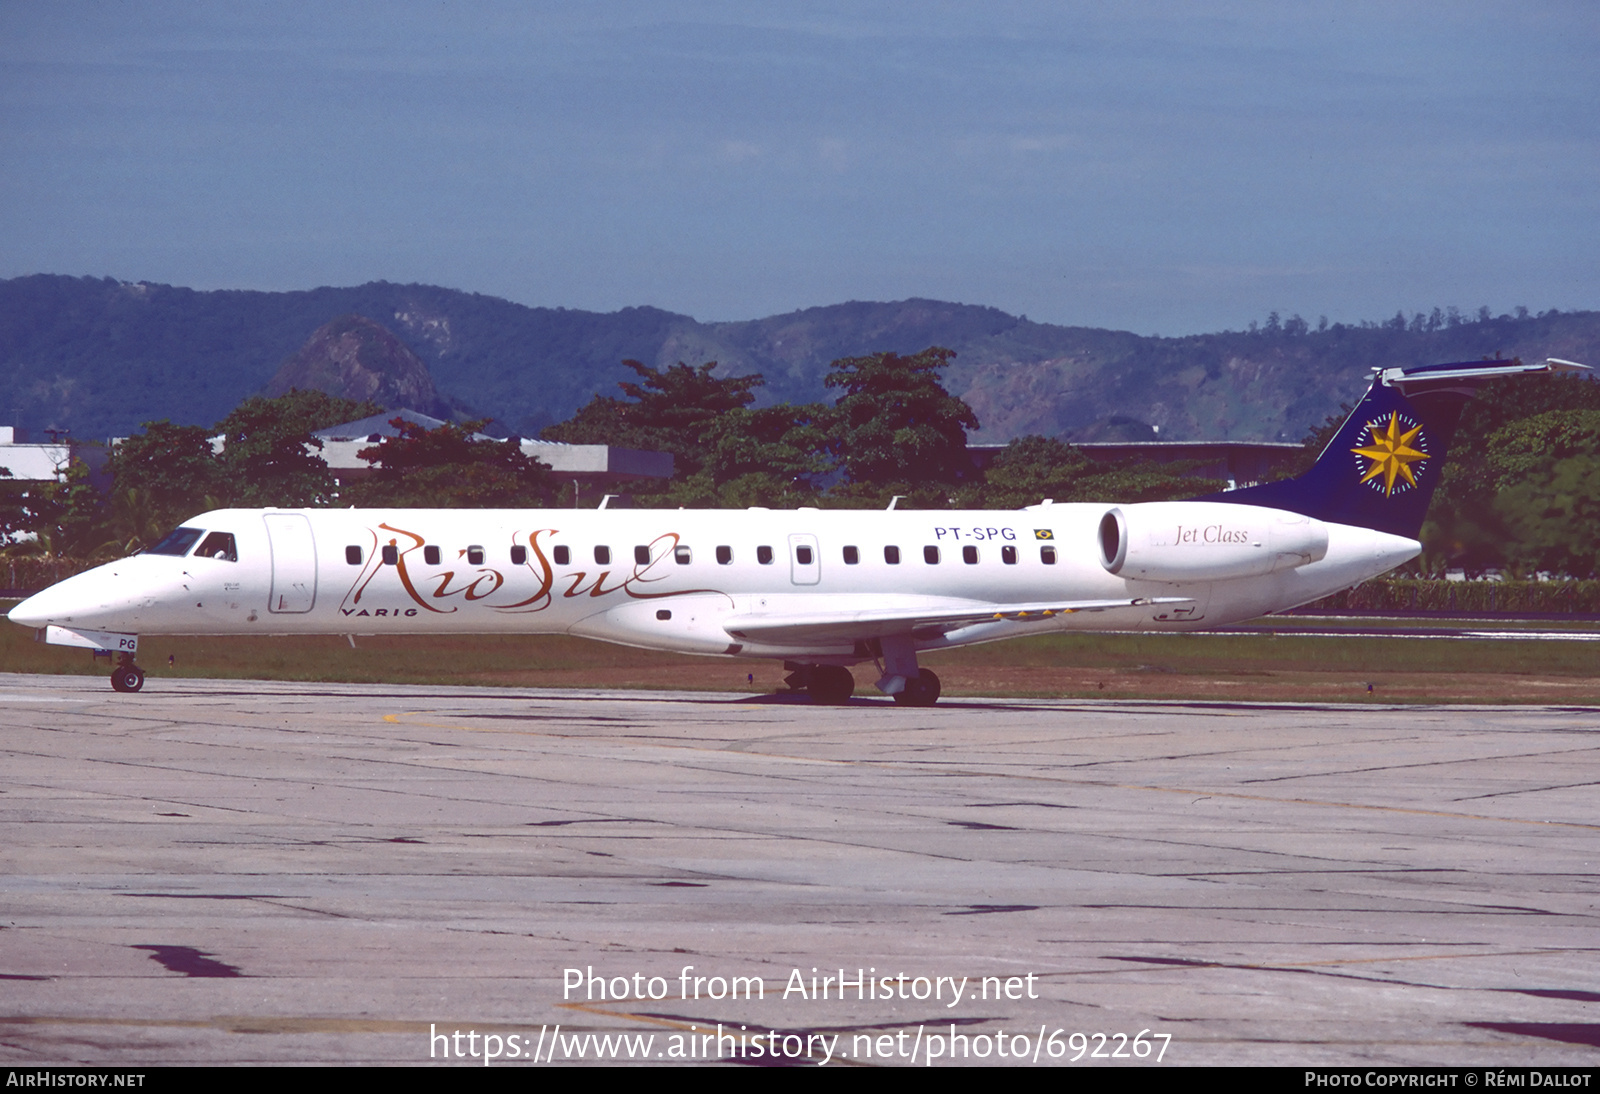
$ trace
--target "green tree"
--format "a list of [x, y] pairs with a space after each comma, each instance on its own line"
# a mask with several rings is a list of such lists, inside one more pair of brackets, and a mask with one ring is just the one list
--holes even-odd
[[[281, 418], [284, 428], [303, 431], [309, 433], [373, 416], [382, 412], [385, 408], [369, 400], [356, 401], [317, 390], [292, 389], [284, 395], [271, 399], [260, 400], [272, 405], [276, 414]], [[241, 406], [251, 403], [256, 399], [248, 399]]]
[[[134, 525], [141, 519], [131, 516], [137, 509], [147, 510], [153, 524], [170, 527], [195, 514], [218, 505], [229, 492], [223, 463], [213, 448], [210, 431], [198, 426], [180, 426], [165, 420], [144, 423], [143, 432], [124, 439], [114, 449], [109, 460], [115, 495], [126, 494], [121, 506]], [[137, 546], [148, 546], [144, 536], [129, 525], [130, 539], [139, 541]]]
[[1485, 463], [1493, 477], [1493, 512], [1504, 562], [1518, 570], [1548, 570], [1585, 578], [1595, 573], [1600, 554], [1600, 410], [1556, 410], [1515, 421], [1490, 435]]
[[88, 466], [82, 459], [72, 459], [61, 481], [30, 485], [22, 502], [26, 514], [21, 530], [33, 537], [12, 547], [19, 553], [86, 559], [112, 558], [121, 553], [114, 531], [110, 527], [110, 510], [106, 496], [92, 484]]
[[1301, 442], [1302, 450], [1282, 471], [1280, 476], [1285, 478], [1296, 477], [1309, 471], [1348, 418], [1353, 409], [1349, 402], [1341, 403], [1340, 412], [1326, 417], [1321, 425], [1311, 427]]
[[1192, 476], [1192, 472], [1202, 465], [1204, 461], [1179, 461], [1165, 465], [1154, 461], [1142, 461], [1103, 469], [1097, 474], [1080, 481], [1077, 497], [1067, 500], [1106, 501], [1129, 503], [1187, 499], [1224, 490], [1227, 480]]
[[9, 468], [0, 467], [0, 547], [9, 546], [26, 532], [29, 518], [26, 502], [27, 490], [26, 485], [13, 479]]
[[676, 482], [666, 497], [669, 502], [693, 506], [745, 507], [755, 505], [788, 508], [817, 501], [816, 479], [830, 470], [831, 463], [826, 456], [827, 439], [824, 424], [830, 414], [822, 404], [782, 405], [764, 408], [734, 408], [707, 422], [698, 439], [704, 460], [699, 471]]
[[1191, 477], [1188, 473], [1200, 465], [1194, 461], [1164, 464], [1148, 461], [1109, 466], [1090, 459], [1078, 448], [1050, 438], [1031, 436], [1013, 441], [996, 459], [986, 475], [981, 504], [998, 508], [1016, 508], [1037, 503], [1047, 498], [1057, 502], [1092, 502], [1125, 503], [1189, 498], [1223, 489], [1223, 480]]
[[1046, 498], [1059, 501], [1072, 500], [1080, 481], [1093, 473], [1093, 465], [1080, 449], [1053, 438], [1030, 435], [1012, 441], [997, 457], [986, 473], [982, 504], [995, 508], [1010, 509], [1038, 503]]
[[206, 499], [197, 507], [174, 517], [170, 511], [157, 505], [149, 494], [139, 489], [114, 489], [106, 500], [104, 523], [109, 542], [118, 556], [135, 553], [157, 543], [174, 525], [191, 517], [201, 510], [215, 507], [215, 498]]
[[938, 376], [956, 354], [952, 351], [934, 346], [910, 357], [887, 352], [835, 361], [824, 382], [828, 387], [842, 389], [829, 442], [843, 466], [848, 485], [888, 488], [904, 485], [904, 494], [923, 488], [951, 487], [975, 474], [966, 448], [967, 430], [979, 427], [972, 408], [946, 391]]
[[345, 488], [340, 500], [365, 506], [492, 508], [538, 507], [548, 505], [554, 493], [548, 467], [523, 453], [518, 442], [475, 439], [473, 435], [487, 420], [444, 424], [432, 431], [398, 417], [392, 421], [399, 433], [357, 453], [375, 467], [372, 475]]
[[[1557, 375], [1546, 377], [1511, 377], [1488, 382], [1463, 409], [1447, 462], [1420, 536], [1425, 548], [1426, 569], [1437, 569], [1451, 563], [1473, 573], [1514, 564], [1531, 556], [1519, 546], [1525, 531], [1519, 523], [1507, 523], [1508, 511], [1498, 498], [1509, 468], [1494, 462], [1498, 434], [1517, 423], [1556, 411], [1600, 411], [1600, 384], [1584, 378]], [[1538, 460], [1537, 451], [1524, 454]]]
[[325, 462], [313, 451], [322, 449], [322, 442], [312, 437], [312, 431], [380, 412], [375, 404], [354, 402], [316, 391], [293, 391], [274, 399], [257, 396], [244, 400], [215, 427], [225, 436], [221, 459], [229, 502], [246, 507], [296, 507], [329, 503], [334, 491], [334, 480]]
[[753, 389], [765, 383], [759, 374], [729, 377], [712, 376], [716, 361], [693, 367], [681, 362], [660, 372], [634, 360], [624, 360], [622, 364], [640, 377], [640, 383], [624, 381], [618, 385], [628, 400], [597, 395], [571, 419], [541, 431], [545, 439], [578, 444], [601, 444], [671, 453], [674, 458], [674, 478], [688, 479], [701, 471], [708, 456], [708, 431], [722, 415], [747, 407], [754, 399]]

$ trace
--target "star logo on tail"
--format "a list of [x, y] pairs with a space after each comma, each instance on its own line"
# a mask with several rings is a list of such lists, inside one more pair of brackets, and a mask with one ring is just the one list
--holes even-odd
[[1368, 422], [1366, 428], [1369, 441], [1367, 445], [1351, 449], [1354, 454], [1367, 461], [1360, 483], [1372, 482], [1374, 489], [1381, 488], [1387, 498], [1398, 489], [1402, 491], [1416, 487], [1417, 483], [1412, 466], [1430, 459], [1426, 438], [1422, 437], [1422, 426], [1403, 419], [1398, 411], [1390, 415], [1386, 424], [1381, 419]]

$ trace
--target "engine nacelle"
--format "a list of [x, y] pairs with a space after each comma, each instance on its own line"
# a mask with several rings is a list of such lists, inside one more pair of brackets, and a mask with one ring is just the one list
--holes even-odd
[[1326, 554], [1329, 540], [1327, 527], [1319, 520], [1281, 510], [1216, 502], [1152, 502], [1113, 508], [1103, 516], [1098, 530], [1102, 564], [1109, 573], [1129, 578], [1177, 582], [1224, 580], [1257, 576], [1321, 560]]

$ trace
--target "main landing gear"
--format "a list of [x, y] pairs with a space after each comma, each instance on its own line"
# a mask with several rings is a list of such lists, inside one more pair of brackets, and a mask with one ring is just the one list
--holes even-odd
[[832, 665], [801, 665], [785, 665], [793, 669], [785, 679], [791, 690], [808, 690], [814, 702], [827, 705], [841, 705], [847, 702], [853, 693], [855, 684], [853, 675], [847, 667]]
[[[784, 681], [793, 692], [807, 691], [815, 703], [826, 705], [841, 705], [847, 703], [854, 691], [854, 677], [850, 670], [842, 666], [789, 662], [784, 666], [790, 670]], [[917, 707], [932, 707], [941, 695], [941, 683], [938, 676], [930, 670], [916, 667], [914, 662], [909, 666], [901, 665], [904, 674], [886, 674], [877, 686], [891, 694], [896, 704]]]
[[932, 707], [941, 695], [941, 683], [938, 676], [929, 669], [923, 668], [918, 671], [917, 675], [906, 679], [904, 688], [893, 696], [894, 700], [901, 705], [921, 707]]
[[119, 656], [119, 662], [111, 674], [111, 685], [117, 692], [137, 692], [142, 689], [145, 679], [145, 673], [134, 663], [133, 654], [124, 653]]
[[915, 707], [932, 707], [941, 695], [941, 685], [938, 676], [930, 670], [918, 667], [915, 644], [909, 635], [893, 635], [876, 640], [883, 675], [876, 684], [883, 693], [892, 695], [897, 704]]

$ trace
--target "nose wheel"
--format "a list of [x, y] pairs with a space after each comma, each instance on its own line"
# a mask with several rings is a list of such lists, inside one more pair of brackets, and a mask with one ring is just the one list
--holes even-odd
[[121, 660], [111, 674], [111, 685], [115, 691], [128, 693], [141, 691], [146, 675], [133, 661], [131, 655], [123, 654]]

